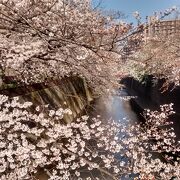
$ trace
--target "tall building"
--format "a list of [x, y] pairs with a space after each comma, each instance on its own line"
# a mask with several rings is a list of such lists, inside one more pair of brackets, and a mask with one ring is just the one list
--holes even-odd
[[175, 34], [180, 34], [180, 19], [164, 20], [158, 20], [156, 17], [152, 16], [148, 18], [148, 21], [145, 28], [145, 38], [151, 38], [157, 36], [167, 36]]
[[148, 17], [148, 20], [146, 24], [142, 26], [141, 31], [137, 32], [143, 35], [143, 41], [139, 43], [137, 43], [137, 40], [133, 41], [132, 42], [131, 38], [127, 38], [127, 42], [123, 49], [123, 53], [122, 58], [124, 60], [128, 59], [129, 56], [141, 48], [142, 43], [147, 42], [155, 37], [167, 37], [171, 35], [174, 35], [179, 34], [179, 38], [180, 36], [180, 18], [176, 18], [169, 20], [159, 20], [157, 16], [150, 16], [152, 17]]

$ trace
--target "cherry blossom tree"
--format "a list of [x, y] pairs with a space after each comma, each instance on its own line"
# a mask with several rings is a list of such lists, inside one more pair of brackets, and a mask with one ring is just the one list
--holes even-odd
[[162, 79], [160, 78], [165, 78], [167, 82], [163, 85], [167, 88], [170, 83], [172, 83], [176, 86], [180, 86], [180, 61], [179, 57], [180, 41], [179, 34], [175, 34], [170, 36], [166, 37], [160, 35], [150, 39], [148, 41], [141, 49], [130, 57], [126, 67], [127, 67], [126, 71], [131, 75], [137, 79], [141, 81], [145, 74], [146, 75], [153, 75], [157, 78]]
[[[127, 176], [132, 176], [143, 179], [161, 179], [180, 178], [178, 154], [180, 150], [172, 129], [166, 128], [171, 123], [166, 121], [168, 116], [173, 113], [172, 105], [162, 105], [160, 111], [156, 111], [152, 112], [148, 110], [145, 114], [146, 124], [126, 125], [112, 121], [106, 122], [98, 116], [94, 118], [83, 116], [66, 125], [63, 120], [64, 115], [73, 113], [68, 109], [49, 109], [48, 105], [44, 106], [44, 112], [41, 111], [41, 107], [34, 107], [31, 102], [21, 102], [18, 97], [8, 97], [4, 95], [0, 95], [0, 179], [5, 180], [12, 180], [37, 179], [41, 173], [45, 174], [46, 179], [56, 180], [73, 179], [118, 179]], [[43, 82], [50, 79], [68, 76], [79, 76], [87, 79], [91, 87], [100, 88], [106, 86], [106, 88], [116, 82], [116, 75], [118, 68], [117, 63], [121, 56], [124, 39], [132, 33], [132, 26], [128, 24], [120, 22], [118, 17], [111, 14], [104, 14], [98, 9], [92, 7], [91, 0], [0, 0], [0, 67], [2, 76], [7, 75], [11, 75], [21, 83], [32, 83]], [[163, 155], [163, 159], [158, 157]], [[83, 172], [88, 170], [88, 174]]]
[[[0, 125], [0, 178], [3, 180], [18, 179], [31, 179], [38, 178], [39, 172], [46, 174], [47, 178], [52, 180], [63, 179], [79, 179], [83, 178], [96, 179], [101, 178], [103, 175], [105, 179], [118, 179], [124, 176], [130, 176], [153, 179], [170, 179], [173, 177], [180, 178], [179, 158], [178, 154], [180, 150], [180, 146], [176, 141], [173, 129], [166, 128], [171, 123], [167, 121], [167, 117], [174, 113], [172, 109], [172, 104], [161, 106], [161, 110], [152, 112], [148, 110], [145, 113], [146, 122], [143, 126], [140, 124], [130, 125], [113, 122], [112, 120], [106, 123], [101, 121], [101, 117], [91, 118], [87, 116], [83, 116], [70, 124], [64, 124], [62, 120], [65, 114], [72, 114], [69, 109], [46, 110], [46, 114], [40, 111], [40, 107], [35, 107], [34, 113], [27, 111], [33, 104], [30, 102], [20, 102], [18, 96], [10, 99], [7, 96], [1, 95]], [[87, 173], [82, 173], [88, 169]], [[157, 157], [162, 156], [162, 158]]]
[[74, 75], [75, 76], [82, 76], [86, 78], [93, 87], [98, 87], [110, 84], [111, 81], [115, 82], [115, 75], [117, 72], [117, 64], [120, 59], [120, 51], [118, 45], [124, 35], [131, 29], [131, 25], [129, 25], [120, 21], [121, 15], [115, 16], [115, 14], [109, 13], [103, 13], [97, 8], [93, 8], [90, 0], [83, 1], [79, 0], [26, 0], [21, 1], [17, 0], [0, 0], [0, 35], [1, 43], [0, 47], [1, 55], [0, 53], [1, 69], [4, 74], [13, 76], [19, 81], [27, 83], [43, 82], [47, 79]]

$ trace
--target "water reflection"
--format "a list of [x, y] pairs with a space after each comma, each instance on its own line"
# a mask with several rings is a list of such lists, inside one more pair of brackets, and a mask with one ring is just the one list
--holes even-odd
[[[139, 117], [137, 115], [133, 110], [130, 103], [130, 99], [125, 97], [128, 97], [128, 92], [127, 94], [126, 89], [121, 89], [119, 90], [118, 90], [114, 93], [110, 95], [105, 95], [96, 100], [93, 105], [92, 110], [91, 112], [90, 110], [90, 116], [94, 116], [99, 115], [103, 118], [102, 119], [108, 120], [111, 119], [119, 123], [126, 124], [128, 123], [133, 124], [137, 122], [138, 122]], [[124, 180], [130, 180], [135, 178], [133, 177], [137, 177], [133, 174], [129, 175], [131, 176], [125, 177], [127, 176], [123, 176], [119, 179]], [[121, 155], [119, 154], [117, 154], [116, 158], [125, 162], [127, 162], [127, 159]], [[100, 179], [106, 180], [110, 180], [109, 177], [104, 176], [106, 177], [103, 178], [99, 177]], [[120, 133], [119, 136], [124, 136], [125, 134]], [[99, 175], [94, 172], [92, 173], [97, 176]], [[128, 122], [127, 120], [128, 118]]]
[[111, 95], [105, 96], [105, 95], [98, 99], [97, 99], [93, 105], [93, 108], [91, 114], [96, 115], [101, 115], [103, 118], [108, 119], [113, 119], [113, 120], [122, 122], [126, 120], [123, 118], [129, 119], [131, 124], [138, 121], [138, 118], [136, 114], [132, 109], [129, 100], [123, 100], [123, 97], [127, 97], [128, 95], [125, 89], [120, 89], [122, 90], [117, 90], [117, 93]]

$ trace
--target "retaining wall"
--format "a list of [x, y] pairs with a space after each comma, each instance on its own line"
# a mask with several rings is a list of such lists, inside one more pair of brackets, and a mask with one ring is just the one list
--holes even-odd
[[67, 108], [71, 109], [72, 113], [72, 115], [65, 115], [64, 120], [66, 123], [70, 122], [82, 112], [89, 103], [93, 100], [92, 93], [85, 80], [81, 78], [75, 77], [67, 77], [65, 78], [60, 80], [52, 81], [49, 80], [47, 83], [35, 84], [28, 86], [23, 86], [14, 88], [10, 88], [6, 89], [0, 91], [0, 94], [4, 94], [10, 96], [10, 97], [19, 96], [20, 100], [23, 101], [31, 101], [36, 106], [41, 106], [46, 105], [48, 104], [50, 109], [57, 109], [61, 107], [63, 108]]
[[170, 84], [169, 88], [164, 91], [162, 87], [166, 80], [162, 79], [156, 79], [152, 76], [148, 76], [146, 79], [145, 83], [140, 82], [136, 80], [131, 77], [124, 78], [121, 82], [122, 83], [126, 86], [128, 94], [133, 96], [137, 96], [137, 98], [131, 100], [131, 104], [132, 104], [134, 110], [140, 113], [146, 108], [153, 110], [157, 110], [158, 109], [160, 105], [165, 104], [173, 103], [174, 104], [173, 108], [176, 113], [174, 115], [170, 116], [170, 120], [172, 120], [174, 124], [173, 126], [175, 130], [177, 136], [180, 138], [180, 130], [179, 132], [180, 126], [180, 88], [179, 86], [175, 88], [173, 84]]

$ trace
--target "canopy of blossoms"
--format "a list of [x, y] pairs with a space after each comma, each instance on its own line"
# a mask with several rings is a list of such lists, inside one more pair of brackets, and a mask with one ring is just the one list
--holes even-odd
[[101, 11], [92, 7], [90, 0], [83, 1], [79, 0], [25, 0], [21, 1], [17, 0], [0, 0], [0, 37], [1, 41], [0, 48], [0, 61], [2, 74], [13, 76], [19, 81], [27, 83], [38, 82], [42, 82], [49, 78], [55, 78], [74, 75], [82, 76], [86, 78], [93, 87], [98, 87], [110, 84], [110, 82], [115, 80], [115, 75], [117, 72], [117, 63], [120, 59], [120, 50], [117, 45], [121, 39], [131, 28], [131, 26], [125, 23], [120, 23], [119, 17], [109, 14], [104, 15]]

